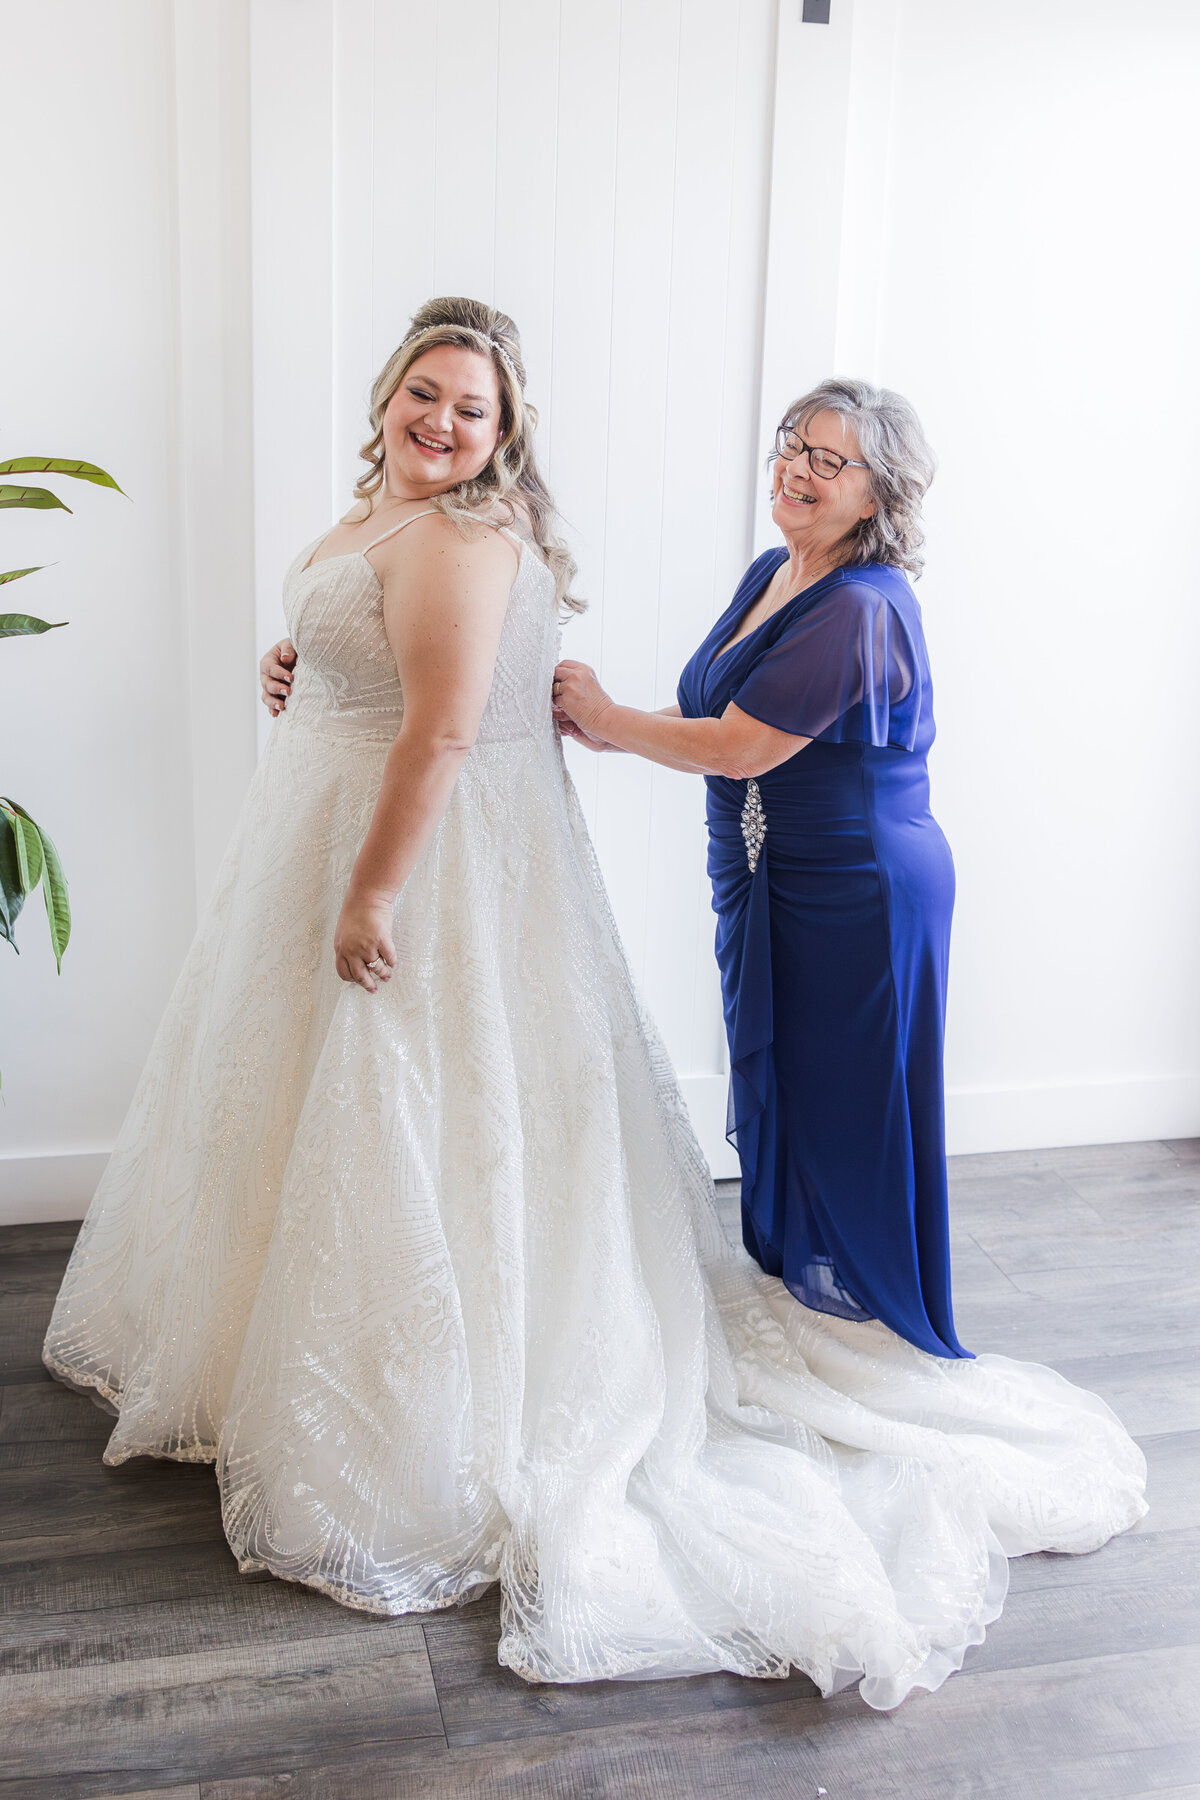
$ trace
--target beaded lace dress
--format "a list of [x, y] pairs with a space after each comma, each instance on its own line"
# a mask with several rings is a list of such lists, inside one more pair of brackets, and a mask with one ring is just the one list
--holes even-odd
[[530, 1682], [678, 1675], [716, 1669], [780, 1678], [797, 1665], [826, 1693], [856, 1681], [876, 1708], [942, 1682], [1001, 1609], [1011, 1554], [1091, 1551], [1144, 1513], [1142, 1456], [1105, 1405], [1048, 1370], [991, 1354], [952, 1363], [917, 1350], [882, 1326], [811, 1313], [726, 1239], [672, 1071], [635, 993], [551, 716], [550, 684], [559, 644], [551, 575], [523, 543], [485, 716], [440, 825], [395, 905], [395, 976], [373, 996], [336, 978], [332, 931], [404, 706], [374, 570], [361, 554], [292, 564], [284, 589], [296, 674], [66, 1275], [45, 1345], [49, 1370], [117, 1411], [106, 1462], [144, 1455], [216, 1463], [227, 1537], [240, 1566], [309, 1584], [347, 1605], [386, 1615], [441, 1608], [502, 1584], [500, 1660]]

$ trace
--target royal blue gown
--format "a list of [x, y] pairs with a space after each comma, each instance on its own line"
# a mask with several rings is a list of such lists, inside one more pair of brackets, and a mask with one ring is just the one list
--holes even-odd
[[[926, 757], [934, 736], [930, 674], [918, 603], [905, 573], [882, 563], [837, 570], [797, 596], [725, 654], [719, 654], [787, 555], [781, 546], [758, 557], [680, 679], [678, 701], [686, 717], [720, 716], [731, 702], [759, 721], [814, 741], [756, 783], [708, 776], [709, 863], [731, 1064], [729, 1130], [742, 1164], [743, 1237], [748, 1252], [808, 1307], [850, 1319], [876, 1318], [919, 1348], [945, 1358], [969, 1357], [956, 1336], [952, 1315], [944, 1138], [943, 1033], [954, 872], [949, 846], [930, 811]], [[765, 828], [753, 871], [756, 817]]]

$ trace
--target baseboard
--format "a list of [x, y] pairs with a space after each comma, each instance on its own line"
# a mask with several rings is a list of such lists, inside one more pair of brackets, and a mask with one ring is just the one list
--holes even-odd
[[44, 1223], [82, 1219], [108, 1160], [109, 1151], [83, 1151], [79, 1152], [0, 1157], [0, 1225]]
[[[83, 1218], [109, 1157], [107, 1150], [0, 1157], [0, 1225], [50, 1222]], [[680, 1083], [695, 1131], [716, 1179], [734, 1178], [740, 1173], [736, 1155], [725, 1139], [727, 1077], [723, 1075], [685, 1077]]]
[[[1200, 1136], [1200, 1073], [1187, 1075], [1043, 1086], [950, 1089], [947, 1094], [947, 1149], [952, 1155], [1193, 1137]], [[726, 1075], [683, 1077], [680, 1084], [700, 1143], [717, 1180], [739, 1175], [738, 1158], [724, 1138], [728, 1080]]]
[[951, 1155], [1194, 1137], [1200, 1135], [1200, 1073], [1183, 1075], [1099, 1081], [1070, 1085], [949, 1089], [947, 1093], [947, 1148]]
[[[108, 1160], [107, 1150], [6, 1157], [0, 1157], [0, 1226], [82, 1219]], [[719, 1075], [684, 1078], [681, 1085], [694, 1127], [715, 1179], [731, 1178], [740, 1174], [736, 1155], [725, 1139], [727, 1077]]]
[[[951, 1155], [1200, 1136], [1200, 1073], [1193, 1075], [1020, 1088], [951, 1089], [947, 1095], [947, 1140]], [[82, 1218], [108, 1160], [107, 1150], [0, 1157], [0, 1225], [50, 1222]], [[725, 1075], [683, 1076], [680, 1084], [699, 1142], [716, 1180], [738, 1177], [738, 1159], [724, 1137], [728, 1079]]]

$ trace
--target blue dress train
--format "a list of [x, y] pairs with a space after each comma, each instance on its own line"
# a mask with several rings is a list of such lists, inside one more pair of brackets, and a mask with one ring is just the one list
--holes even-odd
[[685, 717], [720, 716], [731, 702], [759, 721], [814, 741], [756, 783], [707, 777], [710, 872], [731, 1064], [730, 1134], [741, 1159], [743, 1235], [748, 1252], [808, 1307], [850, 1319], [877, 1318], [911, 1343], [940, 1357], [967, 1358], [953, 1324], [948, 1237], [942, 1058], [954, 870], [948, 845], [930, 811], [926, 757], [934, 736], [930, 674], [918, 603], [903, 571], [882, 564], [840, 569], [805, 590], [723, 655], [719, 653], [787, 555], [782, 546], [759, 557], [681, 677], [677, 696]]

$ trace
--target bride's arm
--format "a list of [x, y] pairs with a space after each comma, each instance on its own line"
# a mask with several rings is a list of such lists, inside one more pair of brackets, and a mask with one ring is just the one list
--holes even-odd
[[615, 704], [599, 685], [594, 673], [587, 665], [566, 660], [555, 671], [555, 701], [585, 732], [628, 752], [675, 769], [736, 779], [753, 778], [772, 770], [806, 747], [811, 739], [786, 733], [757, 720], [731, 703], [720, 718], [683, 718], [675, 708], [673, 714], [651, 713]]
[[[514, 552], [508, 541], [493, 530], [465, 539], [451, 521], [433, 516], [401, 534], [389, 556], [377, 556], [383, 589], [384, 621], [404, 692], [404, 720], [388, 755], [370, 828], [357, 858], [334, 937], [338, 974], [375, 992], [376, 976], [385, 980], [396, 961], [391, 929], [393, 903], [436, 829], [475, 738], [491, 686], [496, 656], [514, 574]], [[368, 966], [378, 960], [387, 966], [381, 971]]]

